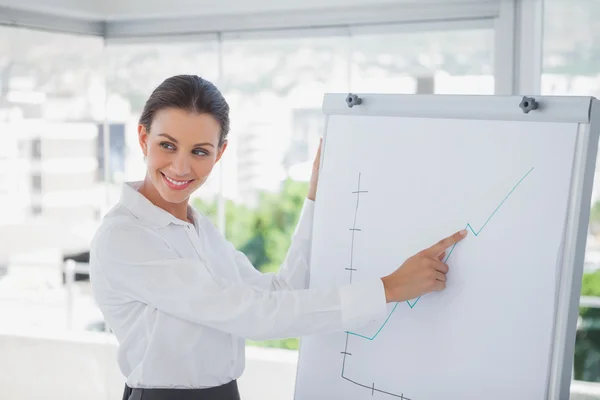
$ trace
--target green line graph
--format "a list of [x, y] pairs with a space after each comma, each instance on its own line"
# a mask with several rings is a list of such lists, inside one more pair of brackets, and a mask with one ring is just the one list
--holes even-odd
[[[514, 186], [490, 215], [482, 226], [476, 231], [469, 222], [465, 227], [472, 232], [477, 238], [492, 218], [498, 211], [516, 189], [534, 169], [533, 166]], [[347, 334], [353, 335], [365, 339], [373, 341], [383, 329], [397, 308], [400, 303], [396, 303], [381, 326], [373, 336], [362, 335], [354, 332], [346, 331]], [[405, 301], [411, 309], [415, 307], [421, 296], [413, 301], [411, 304], [410, 300]], [[443, 262], [447, 262], [455, 248], [456, 244], [454, 244], [450, 249]]]

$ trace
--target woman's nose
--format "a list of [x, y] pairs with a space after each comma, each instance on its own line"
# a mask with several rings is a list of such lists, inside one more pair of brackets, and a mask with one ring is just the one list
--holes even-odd
[[191, 172], [190, 163], [187, 156], [180, 156], [175, 158], [172, 164], [173, 168], [175, 174], [182, 176], [188, 175]]

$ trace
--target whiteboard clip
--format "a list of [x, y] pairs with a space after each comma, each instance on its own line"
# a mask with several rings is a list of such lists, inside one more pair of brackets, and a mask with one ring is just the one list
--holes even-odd
[[349, 93], [346, 99], [346, 104], [347, 102], [348, 107], [352, 108], [355, 105], [359, 105], [362, 103], [362, 99], [361, 99], [355, 94]]
[[532, 110], [534, 110], [538, 108], [538, 104], [536, 100], [533, 98], [524, 96], [519, 106], [523, 111], [524, 113], [528, 113]]

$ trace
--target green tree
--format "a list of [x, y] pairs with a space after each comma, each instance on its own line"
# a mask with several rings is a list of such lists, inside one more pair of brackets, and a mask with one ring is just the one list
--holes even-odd
[[[262, 193], [256, 216], [256, 236], [242, 249], [248, 256], [253, 255], [260, 258], [256, 265], [262, 272], [276, 272], [284, 260], [291, 242], [291, 237], [297, 225], [302, 207], [308, 190], [308, 183], [294, 181], [289, 179], [284, 182], [280, 193]], [[248, 341], [248, 344], [266, 347], [273, 347], [298, 350], [299, 345], [298, 338], [287, 338], [285, 339], [261, 341]]]
[[[226, 200], [225, 205], [225, 218], [226, 222], [225, 233], [225, 237], [238, 249], [246, 244], [254, 235], [254, 229], [255, 211], [241, 204], [236, 203], [231, 200]], [[218, 213], [216, 201], [208, 201], [198, 198], [193, 200], [193, 206], [196, 210], [210, 219], [215, 226], [218, 226]]]
[[[225, 236], [236, 248], [245, 253], [256, 268], [264, 272], [276, 271], [284, 260], [291, 242], [291, 237], [299, 218], [300, 212], [308, 191], [308, 183], [289, 180], [284, 181], [280, 192], [276, 193], [264, 192], [260, 194], [258, 206], [254, 209], [227, 199], [225, 207], [226, 221]], [[215, 201], [208, 201], [200, 199], [195, 199], [193, 205], [198, 211], [209, 218], [217, 226], [217, 205]]]
[[264, 272], [269, 272], [276, 271], [284, 260], [291, 242], [291, 237], [299, 219], [300, 212], [308, 191], [308, 183], [304, 182], [298, 182], [289, 179], [283, 182], [282, 188], [279, 193], [262, 193], [256, 215], [257, 227], [256, 235], [262, 239], [260, 240], [264, 245], [264, 262], [259, 265], [260, 270]]
[[[574, 360], [574, 379], [578, 380], [593, 381], [600, 382], [600, 309], [596, 308], [581, 307], [579, 312], [582, 323], [576, 334], [576, 340]], [[583, 275], [581, 294], [583, 296], [592, 296], [596, 297], [600, 296], [600, 271], [591, 272]]]

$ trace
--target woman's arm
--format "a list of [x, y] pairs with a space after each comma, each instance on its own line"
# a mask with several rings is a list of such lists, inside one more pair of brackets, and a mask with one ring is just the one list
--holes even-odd
[[368, 323], [384, 318], [386, 313], [386, 291], [380, 277], [363, 283], [318, 290], [267, 291], [258, 289], [244, 282], [230, 282], [217, 278], [200, 260], [180, 258], [156, 232], [143, 226], [117, 221], [102, 229], [92, 241], [90, 268], [95, 297], [99, 305], [117, 305], [132, 301], [140, 302], [175, 317], [214, 328], [241, 337], [258, 340], [290, 337], [355, 329]]

